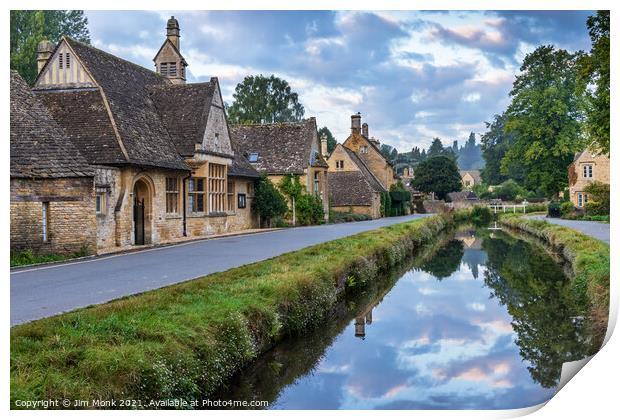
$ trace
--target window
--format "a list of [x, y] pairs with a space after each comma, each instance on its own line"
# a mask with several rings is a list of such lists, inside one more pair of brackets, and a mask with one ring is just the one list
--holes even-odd
[[587, 194], [583, 193], [578, 193], [577, 198], [578, 196], [578, 207], [584, 207], [588, 200], [587, 198]]
[[319, 172], [315, 172], [314, 175], [314, 191], [317, 196], [319, 193]]
[[96, 214], [100, 215], [101, 214], [105, 214], [106, 206], [106, 195], [105, 191], [97, 191], [95, 199]]
[[66, 64], [65, 62], [65, 66], [68, 70], [70, 67], [70, 55], [71, 54], [67, 53], [65, 55], [66, 59], [65, 57]]
[[246, 194], [240, 193], [237, 196], [238, 199], [237, 206], [240, 209], [246, 208]]
[[253, 163], [257, 162], [258, 158], [258, 153], [250, 153], [248, 158], [249, 162]]
[[368, 146], [362, 146], [360, 149], [361, 153], [368, 153]]
[[205, 182], [205, 178], [190, 178], [188, 181], [188, 207], [191, 213], [197, 213], [204, 212], [204, 204]]
[[228, 211], [234, 211], [234, 185], [233, 181], [228, 181], [227, 186], [227, 201]]
[[225, 210], [226, 190], [226, 166], [219, 164], [209, 163], [208, 173], [209, 175], [208, 182], [209, 180], [209, 213], [223, 212]]
[[586, 178], [593, 178], [593, 165], [589, 164], [583, 166], [583, 177]]
[[61, 53], [59, 53], [58, 58], [59, 69], [63, 69], [63, 54]]
[[174, 214], [178, 213], [179, 183], [178, 178], [174, 177], [167, 177], [166, 180], [166, 213], [170, 214]]
[[49, 202], [43, 202], [42, 205], [42, 238], [43, 242], [47, 242], [49, 238]]
[[336, 169], [340, 169], [340, 170], [344, 169], [344, 161], [342, 160], [337, 160], [336, 163]]

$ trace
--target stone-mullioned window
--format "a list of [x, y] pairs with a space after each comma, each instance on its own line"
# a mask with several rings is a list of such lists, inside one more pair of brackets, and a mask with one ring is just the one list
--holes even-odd
[[205, 183], [205, 178], [190, 178], [188, 181], [188, 209], [193, 213], [199, 213], [204, 212], [204, 205]]
[[226, 165], [217, 164], [213, 163], [209, 163], [208, 174], [208, 182], [209, 212], [212, 213], [224, 212], [226, 207], [227, 193], [226, 188], [227, 188]]
[[179, 189], [179, 183], [177, 177], [166, 177], [166, 213], [171, 214], [178, 214]]

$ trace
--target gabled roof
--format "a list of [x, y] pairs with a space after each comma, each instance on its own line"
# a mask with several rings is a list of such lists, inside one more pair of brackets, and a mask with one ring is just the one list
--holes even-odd
[[478, 183], [481, 182], [481, 178], [480, 171], [478, 170], [463, 170], [459, 171], [461, 178], [467, 174], [471, 175], [474, 180], [474, 182]]
[[244, 154], [258, 153], [258, 160], [252, 165], [260, 172], [264, 172], [268, 174], [303, 174], [305, 168], [312, 166], [329, 167], [320, 154], [311, 151], [318, 152], [318, 142], [316, 121], [313, 117], [299, 122], [294, 122], [267, 124], [239, 125], [231, 126], [231, 139]]
[[331, 206], [370, 206], [374, 203], [372, 201], [374, 194], [379, 192], [372, 188], [368, 180], [361, 171], [344, 171], [340, 172], [328, 172], [328, 184]]
[[167, 37], [164, 42], [162, 44], [160, 48], [153, 59], [154, 63], [156, 61], [163, 48], [168, 44], [172, 47], [176, 54], [180, 57], [182, 62], [186, 66], [188, 65], [186, 61], [183, 56], [173, 42], [171, 42]]
[[44, 105], [40, 103], [27, 84], [15, 71], [11, 71], [10, 80], [10, 176], [18, 178], [54, 178], [77, 177], [94, 177], [94, 170], [68, 139], [66, 134], [56, 122]]
[[217, 80], [213, 78], [210, 82], [186, 84], [170, 84], [154, 85], [149, 87], [150, 95], [179, 153], [184, 156], [190, 156], [195, 152], [195, 144], [201, 144], [207, 123]]
[[385, 158], [377, 144], [367, 137], [360, 133], [351, 133], [348, 138], [347, 138], [343, 144], [347, 142], [348, 140], [353, 138], [358, 137], [365, 140], [381, 157], [385, 162], [385, 163], [393, 168], [394, 167], [392, 163], [388, 160]]
[[346, 147], [342, 146], [342, 147], [355, 164], [360, 170], [370, 186], [374, 191], [381, 192], [385, 192], [387, 191], [361, 158], [354, 152]]
[[[109, 107], [112, 118], [110, 125], [118, 134], [117, 138], [118, 146], [125, 151], [125, 163], [176, 169], [189, 169], [177, 151], [172, 140], [149, 95], [149, 86], [171, 84], [168, 80], [154, 72], [93, 47], [79, 42], [67, 37], [63, 37], [101, 89], [105, 105]], [[58, 91], [50, 91], [47, 95], [57, 95]]]
[[231, 138], [231, 144], [234, 154], [233, 160], [231, 165], [228, 170], [228, 175], [231, 176], [251, 178], [259, 178], [260, 176], [259, 172], [256, 170], [248, 160], [244, 153], [239, 147], [239, 146], [235, 140]]

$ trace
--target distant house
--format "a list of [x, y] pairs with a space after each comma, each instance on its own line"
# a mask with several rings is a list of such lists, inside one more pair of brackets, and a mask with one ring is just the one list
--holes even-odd
[[39, 253], [69, 254], [80, 251], [95, 252], [97, 224], [95, 213], [94, 177], [95, 171], [74, 145], [69, 141], [66, 132], [53, 120], [52, 116], [42, 103], [38, 100], [24, 80], [15, 72], [11, 70], [10, 83], [10, 233], [11, 249], [17, 251], [29, 249]]
[[351, 211], [361, 214], [366, 214], [373, 218], [381, 217], [381, 194], [389, 191], [390, 186], [396, 182], [396, 173], [393, 166], [381, 153], [379, 147], [379, 141], [368, 136], [368, 123], [361, 124], [361, 117], [359, 113], [351, 116], [351, 133], [343, 144], [338, 144], [328, 159], [329, 169], [329, 180], [332, 208], [337, 211]]
[[329, 188], [331, 195], [331, 207], [333, 211], [347, 212], [351, 211], [358, 214], [365, 214], [373, 218], [381, 217], [380, 211], [381, 205], [381, 194], [387, 191], [361, 158], [355, 152], [338, 143], [328, 160], [330, 167], [328, 174]]
[[578, 208], [584, 207], [588, 200], [588, 197], [585, 191], [586, 186], [595, 181], [607, 184], [610, 184], [610, 160], [607, 155], [596, 153], [588, 149], [576, 154], [574, 161], [568, 166], [569, 191], [570, 201]]
[[322, 199], [326, 220], [329, 212], [327, 173], [328, 165], [323, 155], [326, 154], [326, 141], [320, 142], [318, 138], [316, 119], [312, 117], [299, 122], [293, 122], [266, 124], [235, 125], [231, 127], [231, 136], [236, 146], [256, 171], [265, 175], [276, 185], [287, 175], [298, 175], [301, 183], [306, 189], [307, 193], [315, 194]]
[[461, 178], [462, 184], [464, 188], [469, 189], [474, 188], [472, 187], [479, 184], [482, 182], [480, 172], [479, 170], [468, 170], [464, 171], [459, 171]]

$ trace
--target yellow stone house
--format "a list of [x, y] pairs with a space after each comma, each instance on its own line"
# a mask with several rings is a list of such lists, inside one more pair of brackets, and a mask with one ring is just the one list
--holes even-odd
[[589, 199], [585, 191], [586, 186], [595, 181], [607, 184], [610, 184], [610, 161], [609, 156], [588, 149], [576, 154], [574, 160], [568, 168], [569, 190], [570, 201], [578, 208], [583, 208]]

